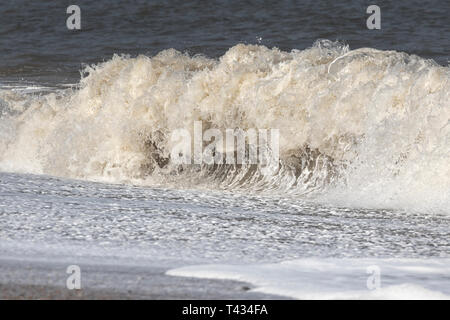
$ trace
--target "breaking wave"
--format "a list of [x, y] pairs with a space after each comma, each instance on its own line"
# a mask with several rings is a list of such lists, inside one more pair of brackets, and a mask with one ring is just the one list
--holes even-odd
[[[37, 95], [5, 89], [0, 92], [0, 170], [52, 175], [80, 179], [136, 183], [194, 188], [203, 186], [230, 189], [246, 189], [317, 197], [347, 205], [435, 209], [439, 211], [450, 204], [450, 70], [429, 60], [399, 52], [366, 48], [353, 50], [342, 44], [323, 40], [317, 42], [309, 49], [286, 52], [257, 45], [235, 45], [218, 59], [187, 55], [172, 49], [166, 50], [153, 57], [141, 55], [135, 58], [116, 55], [110, 60], [83, 70], [81, 81], [75, 88]], [[194, 121], [202, 121], [206, 128], [275, 128], [280, 130], [280, 165], [276, 173], [251, 165], [180, 166], [170, 163], [170, 152], [173, 145], [169, 134], [180, 127], [192, 130]]]

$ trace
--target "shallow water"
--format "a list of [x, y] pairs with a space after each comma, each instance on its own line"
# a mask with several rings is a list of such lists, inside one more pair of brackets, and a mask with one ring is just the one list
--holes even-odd
[[369, 210], [342, 208], [290, 198], [185, 190], [158, 189], [134, 186], [103, 184], [30, 175], [8, 174], [2, 173], [0, 178], [2, 241], [44, 242], [49, 245], [57, 246], [66, 242], [88, 248], [92, 245], [123, 249], [123, 254], [127, 254], [127, 248], [134, 248], [142, 256], [150, 256], [156, 260], [172, 259], [184, 261], [237, 262], [273, 261], [309, 257], [358, 258], [365, 257], [448, 258], [450, 254], [449, 231], [448, 225], [450, 218], [445, 215], [409, 214], [403, 211], [385, 210]]
[[[440, 292], [449, 294], [450, 280], [448, 265], [450, 253], [449, 217], [445, 215], [409, 214], [405, 211], [349, 209], [284, 197], [256, 196], [206, 191], [180, 190], [109, 184], [104, 184], [31, 175], [1, 173], [0, 178], [0, 239], [0, 253], [3, 258], [70, 264], [132, 266], [159, 268], [171, 268], [189, 265], [201, 265], [169, 271], [169, 275], [174, 275], [247, 281], [255, 285], [258, 291], [300, 298], [446, 298]], [[382, 271], [383, 291], [371, 292], [365, 288], [367, 266], [377, 265]], [[114, 288], [124, 287], [126, 283], [115, 283]]]

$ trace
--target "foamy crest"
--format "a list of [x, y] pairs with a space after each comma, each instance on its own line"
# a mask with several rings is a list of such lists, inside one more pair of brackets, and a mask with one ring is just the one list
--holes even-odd
[[[87, 68], [78, 89], [38, 96], [23, 95], [4, 89], [0, 96], [3, 115], [0, 121], [0, 170], [29, 172], [84, 179], [97, 179], [122, 182], [139, 181], [150, 184], [171, 179], [182, 179], [187, 186], [218, 181], [217, 186], [253, 188], [257, 190], [281, 190], [296, 194], [313, 194], [333, 201], [352, 205], [418, 207], [439, 209], [450, 203], [450, 80], [450, 69], [413, 55], [365, 48], [351, 51], [345, 46], [327, 41], [318, 41], [312, 48], [287, 52], [256, 45], [236, 45], [218, 60], [197, 56], [191, 57], [170, 48], [153, 57], [141, 56], [134, 58], [115, 56], [107, 62]], [[280, 129], [280, 170], [274, 174], [267, 174], [254, 167], [181, 167], [170, 164], [170, 153], [173, 143], [169, 138], [172, 131], [181, 128], [192, 130], [194, 121], [203, 121], [203, 128]]]

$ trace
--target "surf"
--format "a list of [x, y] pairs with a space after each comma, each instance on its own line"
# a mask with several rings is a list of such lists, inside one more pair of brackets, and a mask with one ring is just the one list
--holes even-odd
[[[288, 194], [295, 196], [311, 196], [346, 205], [377, 207], [417, 208], [440, 211], [450, 203], [450, 80], [449, 68], [407, 53], [366, 48], [354, 50], [338, 42], [320, 40], [308, 49], [287, 52], [259, 45], [237, 44], [216, 60], [200, 55], [192, 56], [169, 48], [152, 57], [142, 55], [135, 57], [116, 55], [106, 62], [86, 67], [78, 84], [72, 88], [44, 94], [23, 94], [4, 88], [0, 93], [2, 113], [0, 120], [0, 171], [42, 174], [88, 180], [195, 188], [200, 187]], [[171, 152], [175, 146], [170, 137], [172, 132], [180, 129], [191, 130], [197, 120], [203, 124], [203, 129], [279, 129], [279, 168], [274, 172], [266, 172], [256, 165], [180, 165], [171, 161]]]

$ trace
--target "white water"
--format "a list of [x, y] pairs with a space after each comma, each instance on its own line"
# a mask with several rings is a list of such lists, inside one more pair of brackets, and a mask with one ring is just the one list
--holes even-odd
[[[136, 58], [115, 57], [109, 61], [86, 69], [78, 89], [32, 96], [11, 90], [2, 90], [0, 94], [3, 116], [0, 121], [0, 170], [44, 174], [81, 179], [117, 182], [130, 182], [149, 185], [174, 185], [195, 188], [200, 186], [234, 188], [236, 184], [246, 188], [304, 194], [312, 193], [324, 201], [348, 206], [367, 207], [387, 207], [444, 212], [450, 203], [450, 69], [404, 53], [366, 49], [349, 51], [348, 47], [322, 40], [308, 50], [287, 52], [251, 45], [236, 45], [218, 60], [198, 56], [190, 57], [173, 50], [166, 50], [154, 57], [140, 56]], [[169, 156], [172, 144], [169, 138], [173, 129], [184, 128], [192, 130], [193, 122], [201, 120], [207, 126], [219, 128], [280, 128], [281, 171], [269, 176], [257, 172], [251, 178], [221, 173], [220, 184], [198, 173], [178, 175], [174, 165], [162, 165], [158, 161]]]

